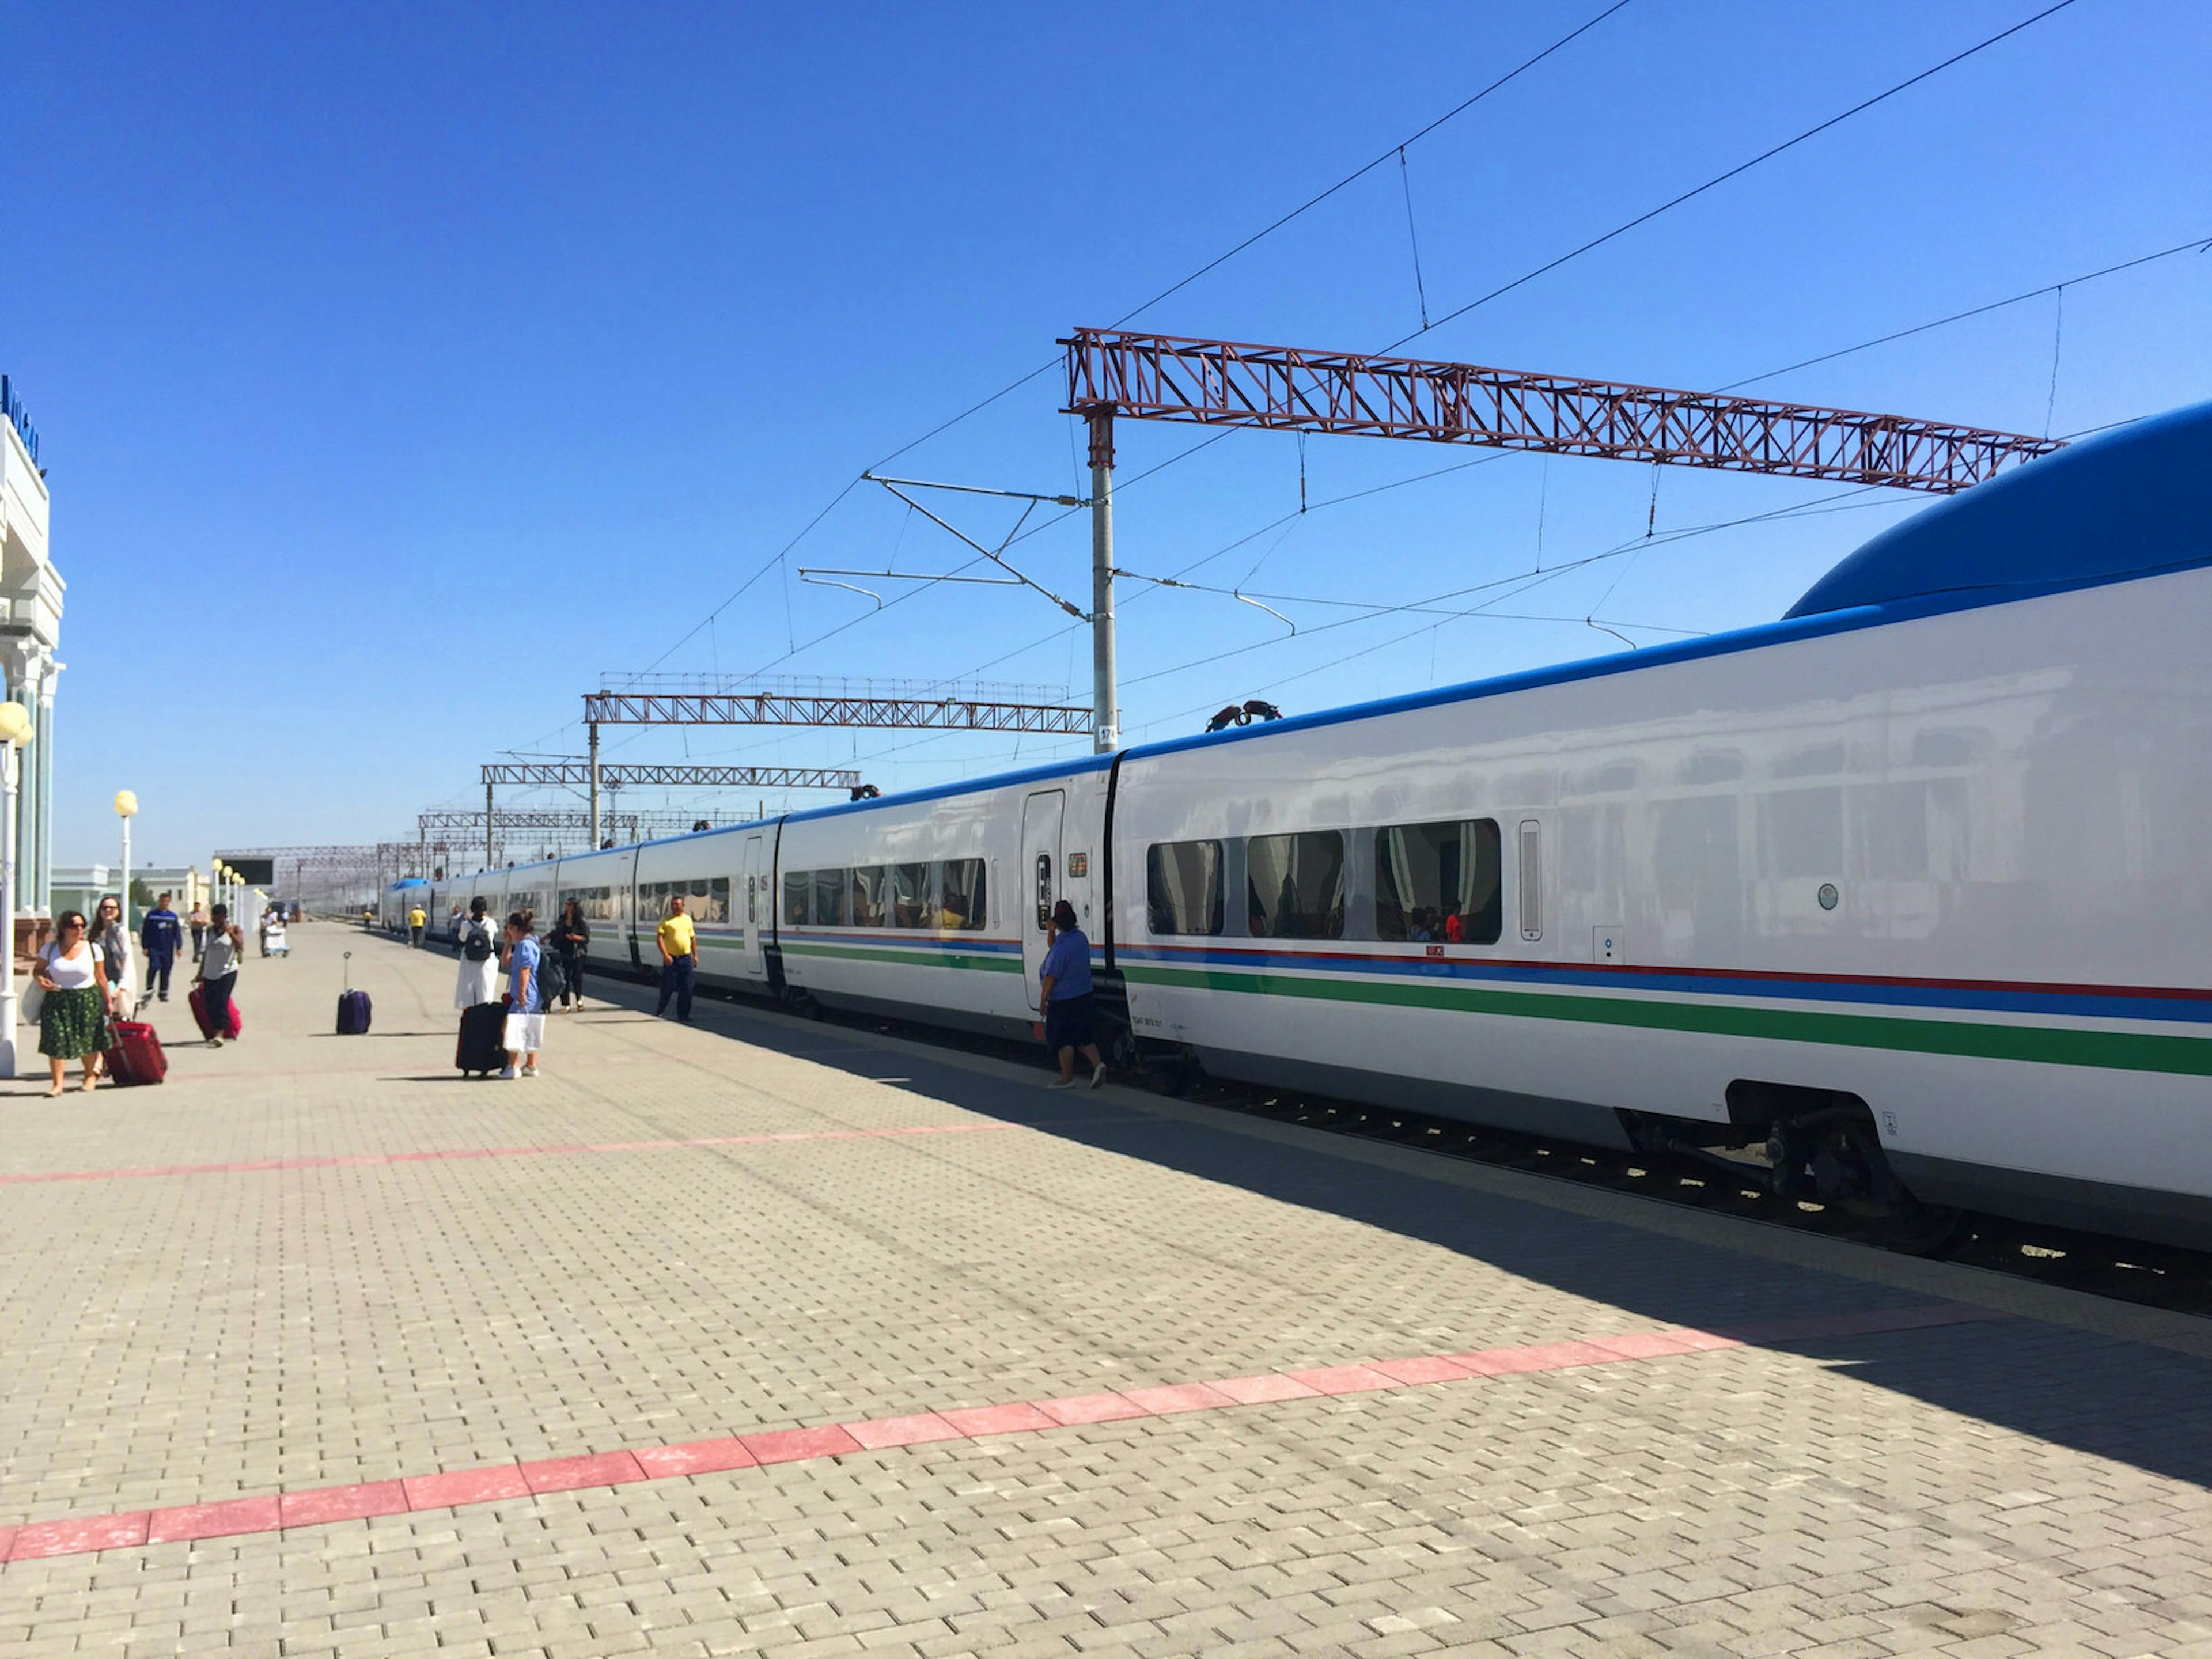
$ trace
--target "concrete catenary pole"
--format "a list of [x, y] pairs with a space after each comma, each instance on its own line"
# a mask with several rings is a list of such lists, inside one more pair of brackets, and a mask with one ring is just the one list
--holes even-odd
[[1087, 411], [1091, 487], [1093, 586], [1092, 592], [1094, 752], [1110, 753], [1119, 747], [1111, 489], [1113, 461], [1113, 410], [1102, 404]]
[[588, 725], [590, 848], [596, 851], [601, 845], [599, 732], [599, 723], [593, 722]]
[[484, 868], [488, 871], [495, 867], [494, 842], [494, 785], [487, 781], [486, 787], [485, 832], [485, 862]]

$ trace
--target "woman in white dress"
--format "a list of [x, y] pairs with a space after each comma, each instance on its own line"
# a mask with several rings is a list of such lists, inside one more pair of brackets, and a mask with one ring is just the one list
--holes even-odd
[[40, 1052], [49, 1058], [52, 1077], [51, 1096], [64, 1092], [66, 1066], [70, 1058], [82, 1060], [84, 1091], [92, 1091], [99, 1083], [105, 1046], [112, 1040], [102, 1019], [109, 1000], [109, 983], [100, 950], [88, 940], [85, 917], [73, 909], [58, 917], [56, 939], [40, 951], [33, 973], [45, 1000], [40, 1016]]
[[489, 921], [487, 900], [481, 896], [472, 899], [469, 918], [459, 929], [459, 969], [454, 1004], [460, 1011], [499, 1000], [498, 982], [501, 933]]

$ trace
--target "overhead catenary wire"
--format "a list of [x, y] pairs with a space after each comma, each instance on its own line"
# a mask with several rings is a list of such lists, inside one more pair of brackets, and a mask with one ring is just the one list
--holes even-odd
[[[1467, 588], [1397, 605], [1377, 606], [1358, 602], [1279, 594], [1269, 595], [1283, 603], [1314, 603], [1362, 608], [1364, 615], [1312, 627], [1297, 637], [1305, 638], [1395, 614], [1431, 614], [1443, 600], [1516, 582], [1538, 586], [1622, 556], [1638, 556], [1645, 550], [1757, 523], [1897, 505], [1893, 501], [1863, 499], [1878, 492], [1880, 486], [1860, 485], [1814, 499], [1757, 514], [1633, 538], [1604, 551], [1543, 571], [1526, 570]], [[1443, 622], [1425, 622], [1409, 631], [1342, 658], [1271, 681], [1271, 686], [1289, 684], [1446, 625], [1451, 621], [1489, 613], [1488, 608], [1513, 596], [1508, 593], [1485, 602], [1485, 605], [1444, 612]], [[938, 683], [949, 684], [988, 671], [1081, 631], [1079, 624], [1070, 624], [1008, 649]], [[1282, 636], [1271, 637], [1174, 665], [1127, 683], [1155, 680], [1288, 642]], [[1499, 459], [1504, 456], [1486, 456], [1352, 492], [1315, 505], [1328, 506], [1406, 486]], [[899, 741], [858, 758], [863, 762], [880, 760], [945, 740], [957, 733], [934, 732]], [[1295, 516], [1293, 513], [1261, 527], [1184, 569], [1195, 568]], [[2062, 434], [2069, 442], [2132, 423], [2134, 416]], [[1195, 705], [1192, 709], [1161, 715], [1136, 727], [1147, 732], [1164, 721], [1183, 718], [1201, 710]], [[969, 757], [967, 768], [999, 763], [1004, 757], [996, 752]], [[1627, 628], [1633, 631], [1664, 631], [1654, 625], [1613, 620], [1606, 626]], [[720, 754], [737, 753], [764, 745], [750, 743], [714, 752]], [[1595, 617], [1530, 619], [1595, 623]], [[1148, 588], [1131, 598], [1141, 599]]]
[[[1514, 596], [1502, 594], [1475, 607], [1438, 610], [1446, 600], [1522, 583], [1516, 593], [1650, 545], [1641, 536], [1605, 550], [1542, 570], [1523, 570], [1417, 600], [1391, 605], [1273, 592], [1266, 596], [1284, 603], [1306, 603], [1361, 610], [1361, 615], [1317, 625], [1299, 634], [1304, 638], [1396, 614], [1441, 615], [1446, 622], [1498, 614], [1488, 608]], [[1814, 499], [1756, 514], [1661, 532], [1655, 542], [1661, 546], [1755, 523], [1893, 504], [1885, 501], [1863, 501], [1881, 487], [1862, 484]], [[1288, 642], [1283, 635], [1273, 637], [1160, 669], [1128, 683], [1148, 681]], [[1016, 647], [963, 671], [958, 678], [982, 673], [1081, 629], [1073, 624]], [[898, 741], [860, 757], [864, 761], [885, 758], [959, 734], [939, 732]], [[1656, 624], [1616, 621], [1612, 624], [1635, 631], [1670, 632], [1694, 636], [1696, 630], [1679, 630]], [[1582, 616], [1534, 614], [1511, 618], [1580, 625], [1589, 620]], [[1405, 638], [1444, 623], [1424, 623]], [[1180, 715], [1171, 714], [1145, 723], [1145, 729]], [[1302, 671], [1279, 684], [1305, 677], [1310, 671]], [[1216, 587], [1210, 591], [1231, 595], [1231, 590]]]
[[2008, 307], [2070, 287], [2078, 288], [2087, 283], [2184, 253], [2212, 252], [2212, 238], [2200, 235], [2160, 249], [1962, 310], [1920, 324], [1887, 332], [1869, 339], [1710, 388], [1716, 392], [1731, 392]]
[[1398, 152], [1401, 191], [1404, 199], [1419, 313], [1423, 330], [1428, 329], [1430, 324], [1413, 205], [1410, 194], [1410, 181], [1405, 149], [1401, 144]]
[[[2075, 288], [2186, 252], [2212, 253], [2212, 238], [2198, 236], [2154, 251], [1900, 329], [1889, 331], [1860, 342], [1714, 386], [1714, 392], [1732, 391], [1978, 317], [2069, 288]], [[1505, 460], [1519, 451], [1482, 455], [1316, 501], [1311, 507], [1316, 511]], [[1280, 514], [1171, 574], [1180, 579], [1292, 520], [1297, 512]], [[1655, 465], [1647, 520], [1647, 538], [1655, 529], [1658, 468]], [[2065, 434], [2069, 441], [2126, 423], [2120, 421]]]
[[[1489, 294], [1480, 296], [1476, 300], [1441, 318], [1435, 319], [1433, 323], [1426, 324], [1421, 332], [1427, 332], [1431, 327], [1440, 326], [1444, 323], [1452, 320], [1456, 317], [1463, 315], [1480, 306], [1487, 303], [1492, 300], [1499, 296], [1503, 294], [1521, 286], [1541, 275], [1546, 271], [1553, 269], [1589, 251], [1594, 248], [1611, 240], [1633, 228], [1639, 224], [1644, 223], [1675, 207], [1702, 194], [1734, 177], [1737, 176], [1748, 169], [1772, 158], [1822, 132], [1854, 116], [1875, 106], [1898, 94], [1906, 89], [1956, 64], [1967, 59], [1996, 44], [2002, 40], [2028, 27], [2051, 15], [2059, 11], [2066, 9], [2073, 3], [2073, 0], [2058, 0], [2058, 3], [2049, 6], [2018, 23], [2012, 26], [1992, 35], [1972, 46], [1945, 59], [1942, 62], [1929, 68], [1914, 76], [1905, 80], [1869, 99], [1863, 100], [1851, 107], [1801, 133], [1780, 144], [1772, 147], [1748, 161], [1697, 186], [1691, 191], [1682, 193], [1646, 213], [1639, 216], [1635, 219], [1628, 222], [1607, 233], [1603, 236], [1591, 240], [1562, 256], [1558, 259], [1549, 262], [1546, 265], [1528, 273], [1500, 289], [1492, 290]], [[1340, 189], [1374, 167], [1388, 160], [1389, 156], [1397, 154], [1397, 148], [1394, 146], [1391, 150], [1377, 156], [1373, 162], [1369, 163], [1367, 167], [1356, 170], [1352, 174], [1348, 174], [1345, 179], [1339, 181], [1338, 185], [1331, 187], [1330, 191], [1322, 192], [1289, 215], [1285, 216], [1274, 224], [1264, 228], [1254, 237], [1239, 245], [1215, 260], [1202, 267], [1197, 271], [1192, 273], [1191, 276], [1176, 284], [1171, 285], [1168, 289], [1164, 289], [1160, 295], [1155, 296], [1152, 300], [1146, 301], [1145, 306], [1139, 307], [1134, 311], [1125, 314], [1124, 318], [1117, 320], [1117, 325], [1120, 321], [1126, 321], [1129, 317], [1133, 317], [1151, 305], [1158, 303], [1159, 300], [1166, 297], [1181, 287], [1187, 285], [1189, 281], [1194, 281], [1200, 276], [1203, 275], [1206, 270], [1218, 264], [1223, 259], [1233, 257], [1237, 252], [1242, 251], [1243, 247], [1248, 246], [1254, 241], [1271, 233], [1273, 229], [1279, 228], [1281, 224], [1289, 222], [1291, 218], [1295, 218], [1298, 213], [1326, 198], [1328, 195], [1334, 193], [1336, 189]], [[797, 642], [794, 638], [787, 642], [790, 647], [784, 655], [775, 659], [779, 662], [786, 659], [789, 657], [798, 654], [801, 652], [811, 648], [842, 632], [848, 627], [856, 625], [858, 622], [865, 620], [866, 616], [874, 613], [869, 612], [857, 617], [852, 618], [814, 637], [803, 644]], [[1187, 450], [1160, 463], [1153, 468], [1147, 469], [1146, 472], [1135, 475], [1127, 482], [1134, 483], [1138, 479], [1176, 465], [1210, 446], [1212, 441], [1218, 441], [1219, 437], [1227, 434], [1220, 433], [1205, 442], [1193, 446]], [[1583, 32], [1598, 22], [1602, 21], [1605, 17], [1611, 15], [1613, 12], [1620, 9], [1620, 6], [1616, 5], [1601, 13], [1570, 35], [1563, 38], [1561, 41], [1556, 43], [1544, 53], [1538, 54], [1537, 58], [1530, 60], [1528, 64], [1524, 64], [1522, 68], [1525, 68], [1541, 59], [1545, 56], [1548, 56], [1550, 51], [1557, 50], [1559, 46], [1564, 45], [1567, 40], [1571, 40], [1577, 34]], [[952, 422], [940, 423], [939, 427], [933, 428], [929, 434], [923, 434], [925, 439], [928, 436], [933, 435], [938, 431], [944, 429], [945, 426], [955, 423], [960, 419], [965, 418], [966, 415], [990, 402], [995, 400], [996, 397], [1005, 395], [1003, 392], [994, 395], [994, 399], [985, 399], [983, 404], [971, 406], [970, 410], [965, 411], [960, 416], [954, 416]], [[1844, 352], [1827, 354], [1819, 359], [1807, 360], [1808, 363], [1819, 361], [1824, 361], [1832, 356], [1844, 355], [1850, 350], [1865, 349], [1881, 341], [1867, 342], [1860, 347], [1844, 349]], [[1040, 365], [1039, 369], [1023, 378], [1023, 380], [1012, 383], [1004, 391], [1011, 391], [1016, 386], [1035, 378], [1036, 374], [1053, 366], [1050, 364]], [[1020, 538], [1026, 540], [1030, 535], [1041, 533], [1042, 530], [1051, 527], [1052, 523], [1059, 521], [1055, 520], [1038, 526], [1024, 533]], [[1461, 470], [1466, 466], [1481, 463], [1478, 462], [1462, 463], [1452, 467], [1438, 469], [1433, 473], [1422, 476], [1435, 476], [1438, 473]], [[2142, 261], [2130, 261], [2119, 266], [2108, 268], [2106, 272], [2094, 273], [2099, 275], [2107, 274], [2111, 271], [2127, 268], [2130, 265]], [[1459, 107], [1463, 108], [1476, 101], [1489, 90], [1492, 90], [1498, 84], [1503, 84], [1503, 81], [1492, 84], [1492, 88], [1486, 88], [1486, 93], [1468, 100], [1467, 105], [1463, 105]], [[1449, 112], [1444, 117], [1440, 118], [1439, 122], [1432, 124], [1431, 128], [1424, 128], [1423, 132], [1432, 130], [1434, 125], [1441, 124], [1441, 120], [1450, 118], [1450, 115], [1459, 112], [1455, 110]], [[1376, 489], [1387, 489], [1399, 487], [1396, 483], [1376, 486]], [[779, 559], [787, 556], [789, 545], [795, 545], [796, 538], [793, 544], [787, 545], [786, 550], [778, 555]], [[1923, 329], [1929, 327], [1939, 326], [1942, 321], [1947, 319], [1939, 319], [1936, 323], [1921, 325]], [[1407, 204], [1409, 213], [1409, 235], [1412, 229], [1410, 213], [1409, 192]], [[1272, 524], [1254, 534], [1264, 534], [1266, 529], [1274, 527]], [[911, 447], [912, 446], [902, 447], [901, 451], [893, 452], [894, 455], [904, 453], [904, 447]], [[2153, 258], [2162, 257], [2162, 255], [2144, 256], [2145, 260]], [[839, 499], [850, 489], [848, 484], [847, 491], [841, 491]], [[1494, 457], [1480, 458], [1484, 460], [1498, 459]], [[900, 596], [901, 598], [912, 597], [911, 593]], [[1778, 370], [1771, 373], [1784, 373], [1788, 370]], [[814, 523], [818, 523], [820, 517], [824, 515], [818, 515]], [[1962, 316], [1976, 313], [1970, 313], [1959, 314]], [[1650, 527], [1647, 525], [1647, 539]], [[663, 657], [655, 660], [664, 660], [666, 653]], [[1891, 336], [1883, 337], [1898, 337], [1898, 336]], [[1418, 259], [1417, 243], [1416, 245], [1416, 257]], [[1903, 332], [1919, 331], [1906, 331]], [[2000, 304], [2006, 303], [2005, 301], [1995, 302]], [[1521, 71], [1516, 70], [1514, 73], [1517, 74]], [[1626, 3], [1626, 0], [1622, 0], [1622, 3]], [[1977, 312], [1984, 308], [1977, 307]], [[1363, 494], [1373, 492], [1356, 492]], [[1421, 134], [1417, 134], [1413, 136], [1417, 137]], [[2178, 249], [2168, 251], [2172, 252], [2179, 251]], [[1282, 520], [1276, 520], [1275, 523], [1279, 523]], [[917, 443], [923, 440], [916, 440]], [[1408, 336], [1409, 339], [1415, 337]], [[1408, 480], [1404, 482], [1413, 482], [1413, 480]], [[802, 536], [806, 532], [802, 531]], [[1593, 620], [1592, 625], [1596, 625]], [[1504, 79], [1510, 79], [1510, 76]], [[1744, 382], [1740, 382], [1736, 384], [1744, 384]], [[811, 523], [808, 528], [811, 529]]]
[[[1109, 325], [1121, 327], [1286, 227], [1404, 150], [1466, 112], [1628, 6], [1633, 0], [1616, 0], [1382, 153], [1121, 314]], [[1060, 364], [1055, 355], [875, 460], [864, 471], [877, 470], [982, 411]], [[711, 614], [718, 614], [786, 557], [846, 498], [860, 478], [848, 481], [818, 513]], [[647, 667], [656, 667], [698, 632], [696, 627], [667, 647]]]
[[1382, 348], [1391, 352], [1417, 338], [1472, 313], [1784, 154], [2012, 37], [2076, 3], [2076, 0], [2055, 0], [2054, 3], [1723, 172], [1462, 305]]

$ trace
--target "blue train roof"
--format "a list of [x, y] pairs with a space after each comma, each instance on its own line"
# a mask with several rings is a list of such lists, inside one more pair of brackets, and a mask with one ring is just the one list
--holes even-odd
[[1932, 506], [1869, 541], [1819, 580], [1787, 614], [1794, 618], [1857, 607], [1946, 596], [1961, 605], [1996, 603], [2046, 591], [2212, 563], [2212, 401], [2139, 421], [2074, 445]]

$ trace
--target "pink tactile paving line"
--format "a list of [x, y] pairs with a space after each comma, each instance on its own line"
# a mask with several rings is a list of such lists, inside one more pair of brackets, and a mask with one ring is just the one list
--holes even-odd
[[953, 1439], [1049, 1431], [1069, 1426], [1691, 1354], [1744, 1346], [1951, 1325], [2004, 1316], [1969, 1304], [1939, 1304], [1759, 1323], [1726, 1334], [1678, 1328], [1524, 1346], [1393, 1359], [775, 1431], [161, 1509], [0, 1526], [0, 1553], [9, 1563], [155, 1544], [228, 1537], [825, 1457]]
[[999, 1131], [1031, 1126], [995, 1121], [901, 1127], [769, 1133], [691, 1139], [565, 1144], [306, 1157], [184, 1165], [138, 1167], [88, 1170], [26, 1172], [0, 1175], [0, 1185], [106, 1180], [226, 1173], [402, 1164], [409, 1163], [729, 1146], [757, 1144], [923, 1136]]

